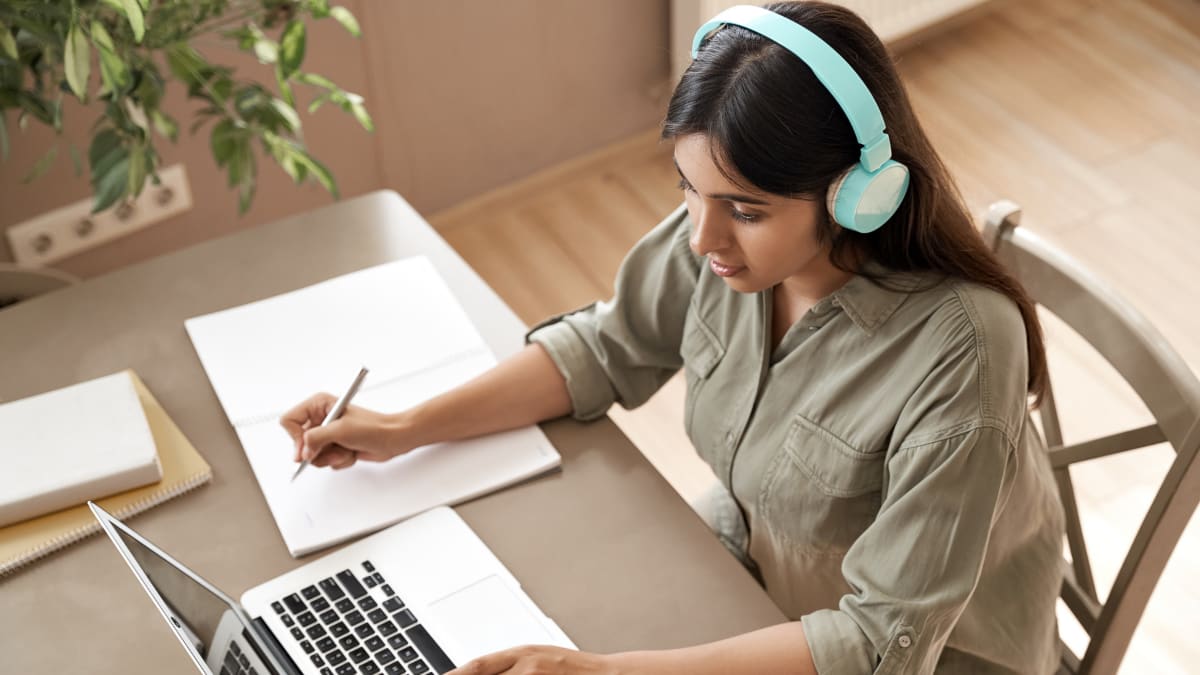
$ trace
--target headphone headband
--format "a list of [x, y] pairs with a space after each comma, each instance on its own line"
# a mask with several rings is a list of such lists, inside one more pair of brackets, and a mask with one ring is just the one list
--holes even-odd
[[832, 47], [806, 28], [783, 16], [758, 6], [740, 5], [726, 9], [700, 27], [693, 38], [692, 57], [696, 56], [703, 41], [712, 31], [726, 24], [736, 25], [762, 35], [790, 51], [810, 67], [818, 79], [833, 96], [846, 115], [858, 141], [862, 146], [859, 163], [868, 171], [875, 171], [891, 158], [891, 146], [879, 107], [863, 81], [854, 70]]

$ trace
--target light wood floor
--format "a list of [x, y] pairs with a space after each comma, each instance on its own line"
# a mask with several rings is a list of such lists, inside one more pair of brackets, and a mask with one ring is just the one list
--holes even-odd
[[[900, 67], [926, 129], [955, 174], [973, 213], [980, 214], [997, 198], [1013, 199], [1025, 208], [1024, 224], [1060, 245], [1113, 284], [1150, 319], [1195, 370], [1200, 373], [1200, 189], [1200, 5], [1192, 0], [1057, 0], [1050, 2], [1018, 1], [995, 3], [996, 11], [901, 53]], [[527, 323], [608, 296], [621, 257], [636, 240], [681, 201], [668, 149], [650, 133], [435, 216], [430, 220]], [[1074, 469], [1099, 587], [1108, 588], [1170, 458], [1170, 451], [1158, 446]], [[1126, 658], [1122, 673], [1195, 673], [1200, 666], [1200, 582], [1192, 573], [1200, 567], [1200, 529], [1195, 518], [1166, 570]], [[1079, 337], [1047, 317], [1052, 370], [1068, 442], [1143, 422], [1147, 414], [1132, 394]], [[713, 477], [696, 457], [681, 429], [683, 388], [678, 377], [637, 411], [615, 410], [610, 414], [684, 497], [695, 497]], [[1068, 641], [1077, 644], [1078, 632], [1064, 625]]]

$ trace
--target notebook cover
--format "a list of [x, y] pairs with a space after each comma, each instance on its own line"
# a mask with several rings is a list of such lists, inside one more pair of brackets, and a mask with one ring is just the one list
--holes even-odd
[[153, 437], [130, 372], [123, 371], [0, 405], [0, 428], [6, 428], [4, 438], [6, 471], [0, 472], [0, 528], [64, 509], [89, 500], [95, 500], [158, 482], [162, 477]]
[[[211, 469], [135, 373], [129, 371], [153, 435], [162, 469], [163, 478], [159, 482], [98, 500], [98, 504], [119, 519], [127, 518], [190, 490], [210, 480], [212, 475]], [[29, 563], [101, 530], [100, 526], [86, 505], [80, 505], [0, 528], [0, 578]]]

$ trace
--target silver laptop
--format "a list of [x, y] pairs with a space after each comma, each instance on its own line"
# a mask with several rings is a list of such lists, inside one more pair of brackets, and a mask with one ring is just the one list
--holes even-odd
[[572, 641], [525, 595], [518, 582], [451, 508], [434, 508], [244, 592], [240, 604], [92, 502], [88, 502], [94, 514], [202, 673], [217, 675], [261, 674], [352, 675], [444, 673], [478, 656], [522, 644], [546, 644], [574, 648]]

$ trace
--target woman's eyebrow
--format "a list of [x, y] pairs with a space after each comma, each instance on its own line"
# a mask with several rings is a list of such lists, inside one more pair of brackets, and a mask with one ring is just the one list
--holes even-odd
[[[710, 198], [767, 206], [771, 203], [762, 198], [742, 193], [720, 193], [707, 196]], [[680, 177], [690, 186], [691, 182], [683, 173], [674, 157], [673, 158], [673, 163]]]

